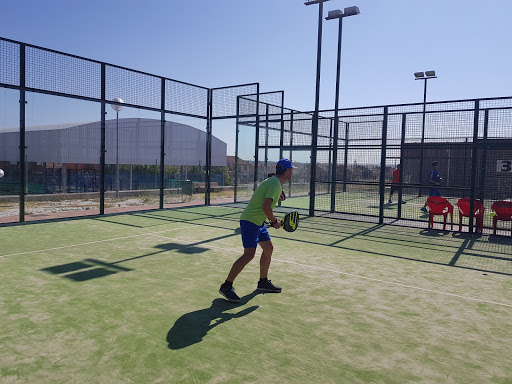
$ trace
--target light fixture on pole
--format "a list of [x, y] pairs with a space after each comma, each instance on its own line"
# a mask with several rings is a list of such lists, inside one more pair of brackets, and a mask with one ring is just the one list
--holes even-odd
[[333, 154], [333, 161], [331, 180], [332, 180], [331, 187], [331, 212], [334, 212], [335, 208], [336, 180], [337, 154], [339, 123], [338, 115], [339, 101], [341, 55], [342, 27], [342, 21], [344, 17], [346, 17], [360, 14], [359, 8], [355, 6], [344, 8], [344, 11], [338, 10], [329, 11], [326, 20], [339, 19], [338, 38], [337, 65], [336, 80], [335, 110], [334, 113], [334, 131]]
[[319, 103], [320, 85], [321, 61], [322, 30], [323, 12], [323, 3], [330, 0], [313, 0], [313, 1], [304, 2], [306, 6], [317, 4], [319, 5], [318, 33], [317, 54], [316, 82], [315, 105], [315, 110], [313, 115], [312, 124], [311, 163], [311, 170], [310, 191], [309, 214], [310, 216], [314, 216], [315, 191], [317, 154], [318, 132]]
[[[435, 71], [431, 70], [432, 71], [418, 72], [414, 73], [415, 80], [424, 80], [424, 93], [423, 104], [422, 125], [422, 129], [420, 151], [419, 178], [419, 183], [420, 185], [423, 175], [423, 160], [425, 132], [426, 103], [427, 91], [427, 80], [437, 78]], [[418, 196], [421, 197], [421, 187], [418, 191]]]
[[118, 119], [119, 113], [124, 107], [120, 104], [124, 104], [124, 102], [121, 98], [117, 97], [112, 100], [112, 101], [119, 104], [111, 104], [112, 109], [117, 112], [116, 113], [116, 198], [120, 197], [119, 196], [119, 185], [120, 187], [119, 178], [119, 130]]

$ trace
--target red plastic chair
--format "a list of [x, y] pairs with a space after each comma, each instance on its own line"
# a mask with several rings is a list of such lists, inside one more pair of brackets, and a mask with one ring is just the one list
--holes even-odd
[[[512, 201], [497, 201], [492, 204], [491, 209], [495, 214], [493, 218], [493, 232], [496, 236], [497, 221], [512, 221]], [[511, 227], [511, 237], [512, 235], [512, 225]]]
[[453, 205], [444, 198], [442, 197], [432, 196], [427, 199], [427, 205], [429, 208], [429, 224], [428, 228], [433, 228], [433, 219], [435, 215], [443, 215], [444, 219], [443, 229], [444, 231], [446, 227], [447, 215], [450, 214], [451, 220], [451, 228], [453, 231], [453, 212], [454, 208]]
[[[476, 232], [482, 232], [483, 228], [483, 221], [485, 208], [480, 200], [474, 200], [474, 216], [476, 220]], [[459, 231], [462, 231], [462, 217], [470, 217], [470, 206], [471, 198], [461, 198], [457, 203], [459, 214]]]

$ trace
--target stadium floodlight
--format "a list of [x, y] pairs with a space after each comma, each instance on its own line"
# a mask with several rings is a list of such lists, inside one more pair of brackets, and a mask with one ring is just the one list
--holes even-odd
[[356, 6], [350, 6], [352, 7], [348, 7], [344, 8], [344, 17], [346, 17], [360, 14], [359, 8]]
[[343, 17], [343, 13], [342, 11], [338, 9], [339, 10], [333, 10], [328, 12], [328, 17], [326, 17], [326, 20], [336, 19], [341, 18]]
[[326, 20], [339, 19], [338, 38], [337, 65], [336, 80], [335, 108], [334, 111], [334, 130], [333, 157], [332, 162], [334, 165], [331, 171], [332, 172], [331, 177], [332, 181], [331, 186], [331, 212], [334, 212], [335, 208], [336, 184], [336, 176], [337, 152], [338, 135], [339, 125], [339, 120], [338, 116], [340, 85], [341, 52], [342, 32], [342, 22], [344, 17], [346, 17], [360, 14], [359, 8], [355, 6], [344, 8], [344, 13], [340, 9], [329, 11]]
[[330, 0], [313, 0], [313, 1], [304, 2], [306, 6], [317, 4], [319, 5], [318, 32], [317, 55], [316, 83], [315, 102], [315, 110], [313, 115], [311, 133], [312, 137], [311, 148], [311, 168], [309, 214], [312, 218], [315, 214], [314, 209], [316, 182], [317, 155], [318, 133], [319, 102], [320, 88], [321, 60], [322, 31], [323, 11], [323, 3]]
[[[425, 135], [425, 125], [426, 109], [427, 87], [427, 80], [437, 78], [436, 74], [434, 70], [429, 70], [431, 71], [419, 72], [414, 73], [415, 80], [424, 80], [424, 93], [423, 104], [422, 127], [421, 141], [420, 152], [419, 177], [419, 184], [421, 184], [421, 179], [423, 176], [423, 155], [424, 149], [423, 147]], [[421, 187], [418, 190], [418, 197], [422, 196]]]
[[112, 100], [113, 102], [120, 103], [118, 104], [111, 104], [112, 109], [117, 112], [116, 113], [116, 198], [119, 198], [119, 188], [120, 184], [119, 179], [119, 127], [118, 120], [119, 112], [125, 107], [121, 104], [124, 104], [124, 102], [121, 98], [117, 97]]

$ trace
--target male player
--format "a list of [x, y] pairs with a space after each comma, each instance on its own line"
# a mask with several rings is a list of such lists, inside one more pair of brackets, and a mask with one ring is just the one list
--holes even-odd
[[[439, 161], [435, 161], [433, 162], [432, 163], [432, 170], [429, 176], [429, 181], [431, 185], [431, 187], [429, 191], [429, 196], [441, 196], [441, 192], [439, 188], [435, 188], [435, 186], [439, 186], [441, 183], [442, 179], [439, 174], [438, 170], [440, 163]], [[427, 212], [427, 202], [426, 200], [424, 205], [421, 209], [422, 211]]]
[[[397, 164], [394, 170], [393, 169], [392, 183], [389, 197], [388, 204], [392, 204], [392, 199], [394, 192], [398, 190], [399, 189], [400, 173], [400, 169], [399, 171], [400, 164]], [[403, 200], [401, 204], [405, 203]]]
[[257, 291], [264, 292], [280, 293], [282, 289], [271, 282], [268, 278], [268, 272], [273, 251], [273, 245], [264, 223], [267, 218], [274, 229], [281, 228], [281, 221], [275, 217], [273, 210], [281, 195], [282, 189], [282, 185], [287, 181], [291, 180], [294, 167], [289, 159], [283, 158], [276, 164], [276, 175], [266, 179], [258, 186], [248, 204], [240, 216], [240, 224], [242, 240], [244, 251], [243, 255], [235, 261], [228, 275], [226, 280], [221, 286], [219, 291], [228, 301], [235, 302], [239, 302], [240, 298], [235, 292], [233, 286], [233, 282], [238, 275], [243, 269], [255, 256], [258, 243], [262, 249], [260, 261], [260, 279], [257, 285]]

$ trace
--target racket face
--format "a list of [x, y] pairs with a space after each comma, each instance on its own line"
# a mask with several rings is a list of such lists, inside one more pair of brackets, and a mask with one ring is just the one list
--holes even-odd
[[286, 231], [290, 232], [294, 232], [297, 228], [299, 223], [299, 215], [297, 211], [292, 211], [285, 215], [284, 219], [283, 220], [283, 227]]

